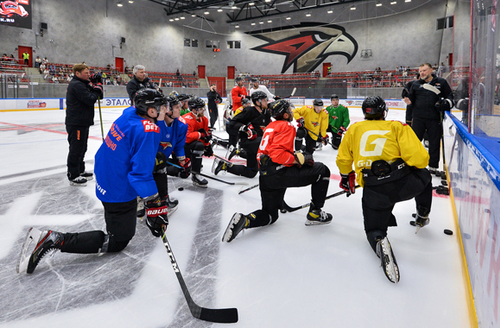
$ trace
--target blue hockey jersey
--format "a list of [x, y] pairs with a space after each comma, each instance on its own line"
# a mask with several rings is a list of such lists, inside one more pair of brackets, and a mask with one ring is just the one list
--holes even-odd
[[103, 143], [95, 155], [95, 166], [94, 171], [96, 179], [96, 195], [100, 201], [114, 203], [131, 201], [138, 196], [143, 198], [153, 195], [158, 192], [153, 176], [156, 155], [160, 141], [160, 130], [157, 125], [137, 115], [134, 107], [129, 107], [124, 110], [122, 114], [112, 125]]
[[174, 152], [177, 157], [185, 156], [184, 148], [188, 126], [177, 118], [175, 118], [170, 127], [163, 121], [158, 121], [157, 125], [160, 127], [160, 132], [161, 138], [159, 150], [165, 154], [167, 158]]

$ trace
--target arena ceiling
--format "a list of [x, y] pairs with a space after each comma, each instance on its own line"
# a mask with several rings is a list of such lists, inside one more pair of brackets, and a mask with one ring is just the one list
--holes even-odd
[[199, 17], [210, 21], [214, 21], [202, 15], [207, 10], [217, 10], [221, 12], [225, 12], [229, 19], [228, 22], [236, 22], [254, 19], [265, 18], [277, 15], [284, 15], [295, 12], [333, 6], [359, 2], [369, 2], [365, 0], [149, 0], [152, 2], [163, 5], [167, 16], [182, 14], [187, 14], [195, 17]]

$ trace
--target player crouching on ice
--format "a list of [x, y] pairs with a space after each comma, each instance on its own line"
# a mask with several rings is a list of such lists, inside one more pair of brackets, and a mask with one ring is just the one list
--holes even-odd
[[155, 168], [155, 159], [160, 141], [160, 130], [156, 124], [157, 119], [163, 119], [166, 109], [166, 99], [161, 93], [153, 89], [140, 89], [134, 98], [134, 105], [124, 110], [122, 115], [113, 123], [107, 136], [95, 156], [96, 195], [104, 206], [104, 216], [107, 233], [99, 230], [77, 233], [63, 233], [50, 230], [42, 232], [31, 227], [22, 249], [17, 271], [22, 272], [33, 273], [41, 258], [51, 250], [60, 250], [61, 252], [86, 254], [119, 252], [125, 248], [136, 232], [136, 220], [137, 195], [145, 201], [147, 219], [146, 223], [154, 236], [159, 237], [168, 225], [167, 204], [160, 199], [153, 175]]
[[369, 97], [362, 103], [362, 110], [366, 121], [355, 123], [348, 129], [340, 146], [336, 162], [341, 174], [342, 179], [340, 184], [341, 188], [347, 191], [347, 196], [355, 192], [355, 184], [356, 176], [352, 168], [354, 162], [359, 185], [363, 187], [362, 205], [365, 231], [369, 242], [372, 248], [380, 259], [385, 274], [392, 283], [397, 283], [400, 278], [398, 266], [387, 235], [388, 226], [397, 226], [396, 219], [392, 212], [394, 205], [399, 202], [415, 198], [417, 212], [416, 225], [420, 228], [428, 224], [432, 198], [432, 190], [431, 177], [426, 167], [430, 156], [411, 128], [411, 127], [398, 121], [384, 121], [388, 110], [385, 101], [380, 97]]
[[278, 219], [278, 215], [286, 189], [290, 187], [300, 187], [311, 185], [312, 202], [307, 215], [306, 225], [329, 224], [332, 220], [332, 215], [321, 210], [324, 205], [330, 177], [330, 170], [324, 164], [313, 161], [310, 154], [305, 155], [300, 152], [294, 153], [294, 141], [296, 132], [294, 127], [291, 123], [293, 116], [288, 102], [284, 100], [279, 100], [269, 104], [268, 108], [275, 120], [267, 126], [264, 132], [257, 157], [259, 161], [259, 186], [261, 194], [262, 209], [246, 215], [239, 213], [234, 214], [222, 238], [222, 242], [230, 242], [244, 229], [253, 228], [272, 224]]

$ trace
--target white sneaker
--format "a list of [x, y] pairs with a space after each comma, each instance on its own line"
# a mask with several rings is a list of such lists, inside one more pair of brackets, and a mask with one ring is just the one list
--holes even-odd
[[87, 179], [81, 176], [78, 177], [74, 179], [69, 181], [71, 186], [86, 186], [87, 184]]

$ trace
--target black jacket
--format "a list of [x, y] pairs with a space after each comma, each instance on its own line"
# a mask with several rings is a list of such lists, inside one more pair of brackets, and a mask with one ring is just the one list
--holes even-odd
[[208, 108], [213, 109], [213, 108], [217, 108], [217, 101], [220, 103], [222, 100], [221, 96], [215, 91], [210, 90], [207, 94], [208, 102]]
[[434, 105], [442, 98], [449, 99], [453, 105], [453, 96], [451, 88], [445, 79], [433, 76], [433, 79], [428, 83], [441, 91], [439, 95], [430, 90], [425, 89], [423, 85], [428, 84], [424, 81], [419, 79], [412, 84], [408, 97], [411, 101], [413, 106], [412, 112], [412, 117], [415, 118], [435, 120], [441, 120], [441, 112]]
[[144, 88], [149, 88], [156, 89], [156, 88], [152, 82], [151, 83], [148, 77], [147, 77], [141, 82], [134, 76], [127, 84], [126, 88], [132, 105], [133, 99], [137, 91]]
[[90, 81], [86, 81], [74, 76], [67, 89], [66, 98], [66, 116], [65, 123], [66, 125], [81, 126], [90, 126], [94, 124], [94, 105], [100, 95], [99, 91], [95, 90], [89, 85]]
[[238, 132], [241, 126], [246, 125], [251, 123], [255, 130], [258, 136], [262, 137], [264, 129], [270, 122], [270, 117], [271, 118], [269, 110], [265, 109], [261, 114], [255, 107], [251, 106], [252, 107], [246, 107], [243, 111], [232, 118], [229, 124], [230, 128]]

